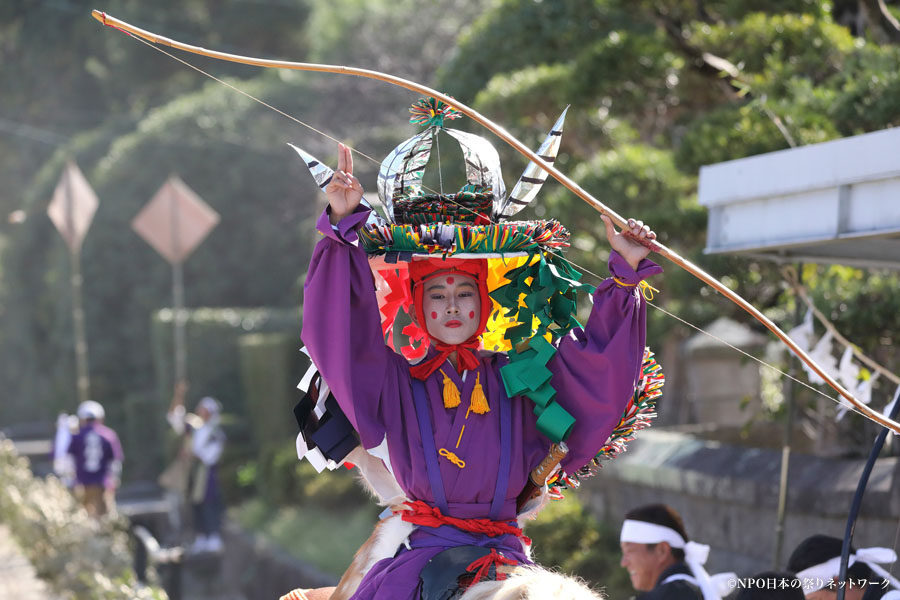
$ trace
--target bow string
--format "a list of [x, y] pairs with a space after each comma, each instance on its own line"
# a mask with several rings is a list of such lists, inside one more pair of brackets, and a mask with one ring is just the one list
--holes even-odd
[[[383, 81], [423, 95], [430, 96], [472, 119], [501, 139], [530, 161], [536, 164], [573, 193], [602, 214], [606, 215], [621, 229], [628, 229], [627, 221], [594, 197], [563, 173], [546, 161], [500, 126], [458, 100], [419, 83], [382, 72], [354, 67], [263, 59], [216, 51], [183, 43], [142, 29], [95, 9], [91, 15], [101, 23], [153, 43], [167, 46], [190, 53], [226, 61], [262, 67], [349, 75]], [[869, 419], [900, 435], [900, 424], [871, 408], [857, 399], [821, 367], [780, 328], [745, 299], [699, 267], [676, 252], [657, 241], [643, 240], [644, 245], [690, 273], [736, 304], [762, 324], [785, 344], [793, 353], [816, 373], [832, 388]]]

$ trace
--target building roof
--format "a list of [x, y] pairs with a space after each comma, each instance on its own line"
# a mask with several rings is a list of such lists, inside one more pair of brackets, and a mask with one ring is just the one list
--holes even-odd
[[807, 261], [873, 267], [900, 268], [900, 127], [702, 167], [700, 171], [699, 202], [710, 209], [706, 252], [711, 253], [741, 253], [783, 262]]

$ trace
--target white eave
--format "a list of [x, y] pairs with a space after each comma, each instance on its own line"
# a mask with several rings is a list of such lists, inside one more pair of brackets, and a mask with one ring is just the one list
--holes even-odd
[[863, 135], [706, 166], [700, 169], [699, 202], [710, 209], [706, 253], [741, 253], [783, 262], [807, 261], [900, 269], [900, 127]]

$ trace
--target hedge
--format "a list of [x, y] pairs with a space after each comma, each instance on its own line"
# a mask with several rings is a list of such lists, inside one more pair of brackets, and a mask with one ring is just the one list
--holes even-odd
[[75, 501], [72, 495], [56, 477], [36, 478], [32, 473], [27, 459], [18, 455], [11, 441], [0, 438], [0, 521], [7, 524], [40, 577], [48, 582], [64, 600], [166, 600], [167, 594], [157, 587], [139, 584], [131, 566], [132, 554], [129, 548], [125, 521], [120, 519], [93, 520]]

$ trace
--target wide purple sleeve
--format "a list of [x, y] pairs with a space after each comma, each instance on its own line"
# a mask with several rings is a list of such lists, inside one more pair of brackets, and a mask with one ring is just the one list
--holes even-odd
[[366, 220], [371, 210], [360, 206], [356, 212], [341, 220], [335, 229], [331, 226], [327, 210], [320, 217], [316, 227], [323, 237], [315, 247], [304, 287], [302, 339], [313, 361], [352, 425], [360, 435], [365, 448], [377, 445], [384, 439], [384, 427], [378, 415], [385, 377], [394, 353], [385, 345], [372, 275], [363, 249], [359, 247], [358, 230]]
[[632, 396], [640, 372], [646, 336], [646, 304], [636, 284], [649, 276], [662, 272], [661, 267], [644, 258], [635, 270], [614, 250], [609, 258], [609, 269], [613, 276], [599, 284], [593, 296], [593, 308], [584, 328], [574, 330], [558, 344], [558, 352], [546, 365], [553, 373], [552, 383], [557, 392], [557, 402], [577, 419], [567, 443], [570, 451], [562, 463], [563, 470], [575, 470], [587, 464], [601, 447], [617, 424], [628, 401]]

